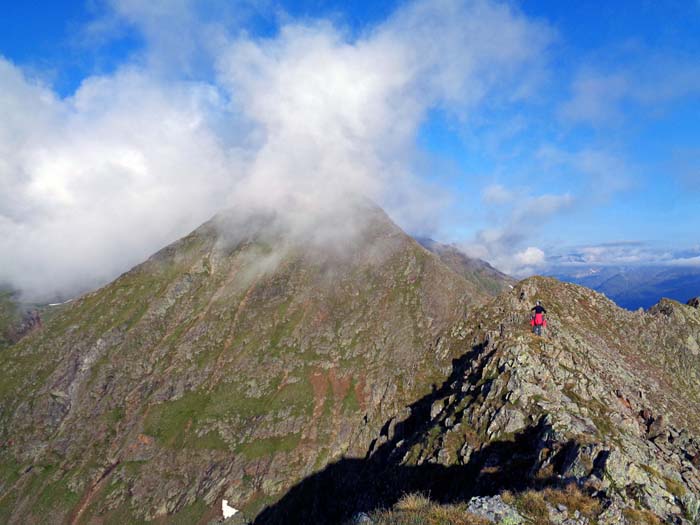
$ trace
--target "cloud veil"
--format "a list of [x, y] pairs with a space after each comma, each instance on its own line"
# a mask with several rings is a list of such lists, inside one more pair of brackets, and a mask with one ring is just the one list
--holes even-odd
[[[104, 283], [225, 208], [268, 209], [297, 218], [301, 209], [311, 225], [315, 213], [343, 213], [344, 194], [362, 194], [384, 205], [404, 227], [413, 228], [413, 221], [427, 221], [442, 195], [433, 195], [412, 169], [410, 160], [419, 128], [430, 111], [439, 110], [466, 126], [472, 113], [485, 104], [514, 104], [532, 90], [551, 36], [549, 28], [506, 5], [490, 1], [426, 0], [403, 5], [392, 16], [357, 35], [329, 20], [286, 20], [272, 36], [256, 37], [243, 28], [200, 19], [194, 5], [184, 2], [151, 12], [132, 2], [114, 1], [108, 16], [137, 27], [144, 35], [144, 47], [109, 74], [88, 76], [74, 93], [62, 98], [49, 86], [6, 59], [0, 58], [0, 238], [0, 280], [20, 289], [29, 300], [46, 300], [70, 295]], [[188, 36], [186, 51], [162, 43], [178, 40], [152, 17], [167, 16], [179, 22], [171, 28]]]

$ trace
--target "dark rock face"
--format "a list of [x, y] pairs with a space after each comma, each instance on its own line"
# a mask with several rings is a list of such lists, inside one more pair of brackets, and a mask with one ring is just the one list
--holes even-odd
[[20, 339], [37, 330], [41, 329], [42, 325], [42, 317], [39, 309], [33, 306], [20, 304], [18, 296], [13, 292], [0, 287], [0, 349], [7, 346], [17, 343]]
[[696, 308], [700, 308], [700, 297], [696, 297], [692, 299], [690, 299], [687, 303], [688, 305], [693, 307]]
[[6, 330], [7, 338], [11, 343], [15, 343], [32, 332], [41, 328], [42, 326], [42, 321], [40, 313], [38, 310], [34, 309], [26, 312], [20, 321]]

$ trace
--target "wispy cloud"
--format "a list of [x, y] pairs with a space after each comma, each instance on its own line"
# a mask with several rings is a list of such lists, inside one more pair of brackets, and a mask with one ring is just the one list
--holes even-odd
[[661, 242], [639, 241], [620, 241], [588, 245], [584, 245], [572, 247], [557, 254], [553, 253], [549, 254], [546, 263], [550, 266], [581, 266], [585, 267], [596, 266], [633, 266], [637, 265], [654, 266], [696, 266], [700, 260], [700, 248], [684, 250], [677, 250], [664, 246]]
[[[537, 195], [517, 194], [499, 187], [492, 187], [486, 191], [486, 196], [496, 196], [501, 204], [509, 203], [506, 213], [499, 219], [494, 219], [494, 223], [489, 227], [478, 231], [472, 241], [462, 243], [460, 247], [469, 255], [487, 260], [503, 271], [518, 276], [532, 274], [546, 263], [546, 255], [542, 247], [527, 245], [532, 242], [537, 242], [536, 235], [553, 217], [570, 209], [576, 202], [571, 194], [547, 194]], [[505, 196], [513, 198], [506, 201]]]
[[575, 211], [590, 210], [609, 202], [613, 196], [635, 186], [632, 171], [625, 160], [611, 151], [589, 148], [570, 150], [547, 142], [536, 149], [529, 158], [539, 170], [554, 180], [566, 181], [565, 186], [578, 189], [577, 195], [572, 192], [536, 194], [529, 180], [510, 187], [500, 183], [487, 185], [482, 191], [481, 200], [490, 209], [488, 226], [477, 231], [471, 239], [461, 243], [462, 248], [470, 255], [486, 259], [500, 269], [515, 276], [525, 276], [541, 271], [554, 253], [546, 253], [545, 240], [541, 237], [544, 226], [557, 218]]
[[622, 118], [622, 111], [619, 105], [622, 99], [628, 94], [630, 87], [630, 80], [626, 74], [618, 72], [613, 72], [608, 74], [588, 69], [579, 72], [573, 82], [571, 98], [560, 107], [559, 114], [562, 118], [574, 122], [601, 123], [608, 123], [618, 121]]
[[558, 172], [564, 177], [571, 179], [579, 178], [579, 183], [585, 190], [586, 200], [591, 201], [605, 201], [615, 194], [631, 188], [634, 184], [633, 171], [624, 158], [614, 152], [604, 149], [597, 149], [590, 147], [572, 151], [550, 144], [546, 144], [541, 146], [535, 155], [545, 169]]
[[700, 95], [700, 66], [695, 58], [689, 58], [670, 53], [655, 53], [645, 49], [640, 49], [630, 57], [620, 57], [614, 68], [597, 65], [583, 65], [573, 80], [571, 87], [571, 96], [559, 108], [559, 116], [566, 121], [594, 125], [606, 125], [619, 124], [634, 111], [642, 111], [653, 114], [663, 110], [668, 104], [684, 97]]
[[498, 205], [512, 202], [516, 196], [514, 192], [501, 184], [494, 184], [486, 187], [482, 193], [482, 199], [485, 203]]
[[695, 257], [682, 258], [674, 259], [668, 262], [669, 265], [675, 266], [679, 266], [684, 267], [684, 266], [693, 267], [700, 267], [700, 255]]

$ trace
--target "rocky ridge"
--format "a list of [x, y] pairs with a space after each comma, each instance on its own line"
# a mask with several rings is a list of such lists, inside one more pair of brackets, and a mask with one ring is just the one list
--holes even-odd
[[[628, 313], [593, 291], [536, 277], [519, 284], [512, 293], [498, 301], [500, 306], [481, 309], [472, 314], [483, 330], [486, 347], [465, 371], [466, 375], [478, 373], [470, 383], [455, 382], [447, 396], [434, 402], [432, 426], [436, 439], [419, 439], [402, 461], [468, 462], [471, 455], [486, 443], [514, 439], [533, 428], [540, 429], [522, 479], [535, 486], [553, 477], [557, 483], [569, 479], [604, 500], [608, 509], [598, 522], [623, 523], [625, 508], [645, 507], [664, 520], [679, 521], [696, 514], [700, 489], [700, 423], [697, 410], [700, 402], [700, 316], [684, 305], [665, 299], [647, 313]], [[523, 331], [531, 302], [540, 298], [550, 311], [549, 332], [543, 340]], [[503, 488], [514, 474], [511, 458], [501, 458], [506, 480], [497, 481]], [[470, 334], [465, 323], [463, 335]]]
[[[475, 310], [470, 321], [480, 325], [486, 347], [465, 371], [465, 375], [477, 374], [470, 383], [456, 382], [448, 396], [435, 401], [432, 410], [436, 439], [419, 440], [402, 461], [427, 461], [429, 457], [441, 463], [467, 462], [476, 449], [495, 440], [512, 439], [532, 428], [540, 429], [531, 463], [521, 475], [534, 486], [553, 475], [557, 482], [570, 479], [604, 500], [609, 507], [601, 522], [622, 523], [625, 509], [640, 506], [667, 520], [681, 520], [696, 513], [700, 491], [700, 422], [697, 409], [700, 402], [700, 316], [684, 305], [664, 299], [648, 312], [627, 313], [596, 292], [546, 279], [527, 279], [493, 306]], [[530, 304], [536, 299], [542, 300], [550, 312], [548, 336], [542, 340], [522, 330], [527, 321]], [[507, 470], [505, 478], [514, 476], [508, 461], [498, 467]], [[460, 334], [469, 337], [469, 319]]]
[[427, 238], [419, 238], [418, 241], [421, 245], [436, 255], [449, 267], [472, 282], [476, 282], [480, 284], [482, 288], [494, 294], [497, 294], [511, 288], [517, 281], [511, 277], [496, 269], [488, 263], [482, 260], [469, 257], [455, 246], [441, 243]]
[[[571, 486], [600, 505], [596, 516], [575, 518], [582, 523], [616, 524], [659, 523], [697, 523], [700, 488], [700, 427], [698, 422], [700, 355], [700, 317], [696, 309], [665, 299], [648, 312], [630, 312], [620, 308], [600, 294], [581, 287], [543, 278], [530, 278], [486, 305], [472, 310], [466, 318], [454, 326], [445, 345], [454, 357], [451, 375], [429, 395], [410, 406], [402, 416], [389, 420], [364, 464], [335, 463], [315, 479], [296, 487], [258, 522], [277, 523], [278, 511], [308, 519], [303, 508], [321, 508], [329, 523], [339, 523], [351, 516], [353, 506], [364, 512], [397, 504], [403, 494], [422, 493], [443, 504], [505, 494], [557, 494]], [[529, 308], [539, 298], [550, 312], [547, 337], [539, 338], [528, 332]], [[345, 511], [326, 507], [317, 498], [335, 501], [356, 491], [359, 484], [373, 496], [358, 494]], [[538, 523], [561, 523], [569, 514], [551, 505], [551, 515], [540, 516]]]

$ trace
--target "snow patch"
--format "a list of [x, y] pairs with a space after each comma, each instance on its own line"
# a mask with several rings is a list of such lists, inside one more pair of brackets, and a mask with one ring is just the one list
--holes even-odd
[[223, 519], [227, 519], [233, 516], [240, 511], [228, 505], [228, 500], [223, 499], [225, 500], [222, 500], [222, 509]]
[[55, 303], [49, 303], [48, 305], [49, 307], [53, 307], [63, 305], [71, 302], [74, 299], [70, 299], [68, 300], [63, 302]]

